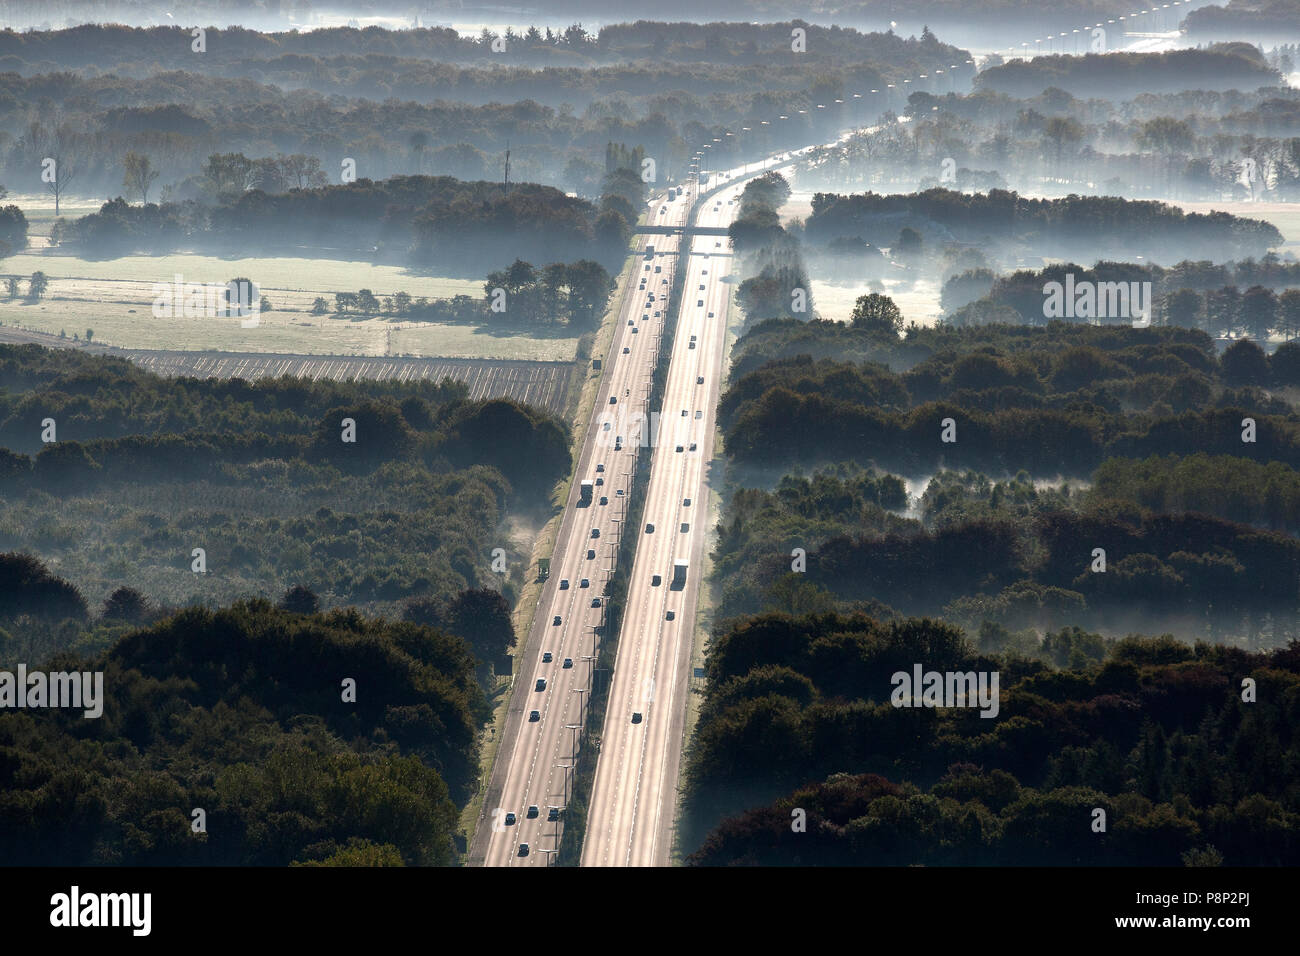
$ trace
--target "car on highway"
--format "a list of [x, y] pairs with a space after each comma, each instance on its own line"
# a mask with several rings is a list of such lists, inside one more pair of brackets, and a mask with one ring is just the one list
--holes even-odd
[[634, 326], [632, 330], [633, 335], [634, 334], [638, 334], [639, 332], [639, 328]]
[[707, 275], [709, 270], [705, 269], [701, 271], [703, 275]]
[[666, 621], [673, 621], [675, 618], [675, 612], [672, 610], [668, 610], [666, 613]]
[[[642, 319], [642, 321], [648, 320], [649, 316], [648, 314], [643, 314]], [[632, 324], [630, 320], [628, 325]]]
[[693, 452], [697, 450], [697, 442], [690, 442], [689, 450]]
[[530, 819], [535, 818], [539, 815], [539, 808], [535, 805], [531, 805], [527, 808], [526, 817]]
[[682, 417], [686, 417], [689, 413], [687, 409], [682, 409], [681, 414]]
[[691, 498], [688, 497], [683, 499], [683, 506], [688, 508], [691, 504]]
[[715, 313], [711, 311], [707, 314], [709, 318], [714, 318], [715, 314]]
[[592, 528], [590, 537], [594, 539], [600, 537], [600, 532], [598, 528]]
[[652, 577], [651, 584], [656, 587], [661, 585], [662, 581], [662, 576], [659, 574], [654, 574]]
[[688, 348], [690, 349], [694, 349], [696, 348], [696, 344], [695, 340], [692, 339], [688, 344]]
[[715, 243], [715, 248], [717, 248], [721, 246], [721, 245], [720, 241], [716, 242]]
[[608, 421], [604, 423], [603, 428], [604, 431], [608, 431], [612, 429], [612, 423]]
[[589, 579], [583, 577], [580, 581], [580, 588], [588, 588], [590, 585]]
[[601, 598], [597, 597], [592, 599], [591, 607], [595, 608], [599, 608], [601, 605]]
[[689, 533], [689, 522], [682, 522], [680, 526], [680, 533]]
[[561, 622], [561, 616], [556, 614], [553, 618], [553, 626], [560, 626]]
[[554, 821], [559, 819], [559, 808], [555, 806], [548, 807], [548, 821]]
[[634, 326], [634, 323], [635, 324], [633, 319], [629, 318], [627, 322], [628, 327], [629, 326]]
[[535, 691], [540, 692], [546, 689], [546, 678], [537, 678], [535, 685]]
[[697, 302], [697, 306], [699, 307], [703, 307], [704, 303], [703, 299], [699, 299]]
[[700, 283], [699, 288], [700, 291], [704, 291], [706, 288], [705, 284], [701, 284]]
[[701, 376], [697, 376], [697, 384], [701, 385], [704, 384], [704, 378], [701, 374]]
[[531, 710], [529, 714], [529, 722], [538, 722], [540, 719], [540, 715], [539, 711], [535, 710]]
[[608, 496], [601, 496], [599, 500], [599, 504], [603, 506], [608, 504]]
[[511, 812], [506, 812], [504, 819], [504, 825], [514, 825], [517, 819], [515, 813]]
[[655, 311], [654, 313], [654, 317], [656, 318], [660, 318], [661, 316], [661, 312], [659, 311]]
[[524, 842], [519, 844], [518, 851], [518, 856], [523, 857], [528, 856], [530, 852], [530, 848], [528, 843]]
[[616, 396], [610, 396], [609, 403], [610, 405], [614, 405], [618, 402]]
[[604, 477], [597, 477], [595, 480], [595, 486], [599, 487], [604, 485]]
[[645, 527], [645, 533], [649, 534], [654, 532], [655, 528], [653, 523], [647, 523]]
[[642, 722], [642, 712], [632, 712], [631, 722], [635, 724]]
[[621, 497], [625, 495], [624, 489], [617, 489], [615, 493], [616, 495]]
[[553, 656], [551, 651], [547, 651], [543, 653], [542, 660], [543, 663], [551, 663], [553, 660]]
[[683, 450], [683, 446], [679, 444], [678, 446], [677, 444], [675, 451], [679, 453], [684, 451]]
[[596, 467], [596, 473], [603, 473], [605, 470], [605, 465], [602, 463], [598, 463]]
[[703, 410], [696, 410], [695, 419], [698, 420], [702, 419], [703, 415]]
[[587, 559], [590, 560], [595, 558], [596, 556], [594, 549], [588, 549], [587, 554]]
[[626, 346], [624, 348], [623, 346], [622, 354], [630, 354], [630, 348]]
[[570, 583], [568, 579], [561, 579], [559, 585], [559, 590], [566, 590], [570, 587]]
[[569, 669], [573, 667], [573, 663], [571, 658], [566, 658], [563, 660], [562, 667], [564, 669]]

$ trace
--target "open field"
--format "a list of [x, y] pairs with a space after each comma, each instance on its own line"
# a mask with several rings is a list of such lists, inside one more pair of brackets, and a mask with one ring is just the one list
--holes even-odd
[[[333, 306], [333, 292], [370, 288], [379, 298], [400, 291], [431, 298], [483, 294], [481, 281], [410, 275], [401, 268], [351, 261], [296, 258], [228, 259], [200, 255], [136, 256], [100, 261], [57, 255], [23, 254], [4, 260], [4, 274], [25, 278], [38, 269], [51, 278], [45, 300], [33, 304], [20, 299], [0, 301], [0, 322], [53, 334], [84, 335], [87, 328], [94, 329], [95, 340], [124, 348], [149, 349], [163, 346], [179, 349], [372, 356], [390, 354], [446, 358], [554, 362], [572, 361], [579, 338], [565, 330], [528, 330], [526, 334], [457, 324], [394, 322], [384, 318], [357, 319], [309, 314], [315, 296], [325, 297]], [[253, 328], [243, 328], [238, 317], [156, 317], [152, 312], [158, 282], [170, 286], [178, 273], [185, 282], [222, 283], [243, 275], [253, 280], [272, 306]]]
[[414, 274], [399, 266], [373, 264], [365, 261], [296, 257], [268, 257], [230, 258], [186, 253], [161, 256], [138, 255], [99, 260], [58, 254], [25, 252], [3, 260], [3, 274], [25, 276], [41, 269], [52, 279], [73, 279], [106, 293], [116, 292], [118, 297], [152, 301], [154, 283], [172, 283], [176, 274], [182, 275], [185, 282], [224, 283], [237, 276], [247, 276], [265, 292], [306, 293], [308, 307], [312, 296], [368, 288], [380, 297], [404, 290], [414, 297], [448, 297], [460, 294], [482, 296], [484, 284], [479, 280], [446, 278]]

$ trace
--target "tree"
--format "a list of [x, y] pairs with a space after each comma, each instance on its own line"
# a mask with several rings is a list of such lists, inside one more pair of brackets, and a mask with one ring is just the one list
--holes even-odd
[[1300, 289], [1287, 289], [1278, 298], [1277, 329], [1289, 340], [1300, 334]]
[[147, 204], [149, 189], [158, 176], [158, 171], [153, 169], [149, 157], [131, 150], [126, 153], [123, 160], [124, 172], [123, 187], [130, 193], [139, 195], [142, 204]]
[[1268, 384], [1270, 373], [1268, 358], [1260, 347], [1248, 339], [1240, 339], [1226, 349], [1220, 360], [1224, 378], [1230, 385], [1253, 385], [1262, 386]]
[[462, 590], [446, 609], [446, 628], [469, 643], [475, 655], [482, 660], [490, 660], [516, 644], [510, 605], [499, 592], [488, 588]]
[[319, 599], [313, 591], [301, 585], [295, 585], [287, 590], [285, 594], [281, 599], [278, 606], [282, 609], [292, 613], [307, 614], [316, 613], [319, 609]]
[[49, 280], [44, 272], [38, 270], [32, 274], [29, 280], [29, 285], [28, 294], [30, 299], [37, 300], [43, 297], [48, 288]]
[[143, 623], [148, 617], [150, 610], [149, 602], [145, 596], [133, 588], [123, 586], [116, 589], [104, 602], [102, 616], [105, 620], [133, 624]]
[[93, 328], [86, 328], [85, 339], [87, 342], [91, 342], [93, 338], [94, 332]]
[[584, 259], [573, 263], [567, 267], [566, 276], [569, 293], [569, 308], [570, 324], [579, 327], [594, 327], [603, 313], [614, 285], [613, 280], [607, 270], [597, 262]]
[[77, 135], [68, 125], [56, 120], [52, 125], [46, 126], [36, 121], [29, 125], [26, 137], [28, 145], [41, 165], [43, 181], [55, 200], [55, 216], [59, 217], [61, 200], [81, 170], [82, 154]]
[[203, 169], [203, 175], [211, 192], [218, 197], [225, 197], [237, 196], [253, 188], [258, 183], [258, 169], [255, 163], [241, 153], [215, 154], [210, 155]]
[[914, 263], [920, 258], [923, 250], [923, 240], [921, 234], [910, 227], [904, 227], [895, 241], [891, 249], [891, 253], [895, 259], [903, 262]]
[[302, 189], [322, 187], [328, 185], [328, 176], [320, 169], [320, 159], [316, 156], [298, 153], [289, 155], [279, 155], [275, 160], [279, 177], [285, 187]]
[[1185, 288], [1174, 291], [1164, 299], [1166, 324], [1192, 328], [1199, 328], [1198, 319], [1200, 313], [1202, 300], [1200, 294], [1194, 290]]
[[876, 292], [857, 298], [851, 317], [852, 327], [872, 332], [897, 336], [902, 330], [905, 321], [902, 312], [890, 297]]
[[1242, 323], [1248, 334], [1257, 341], [1264, 341], [1275, 324], [1277, 319], [1278, 299], [1271, 289], [1256, 285], [1247, 290], [1242, 296], [1240, 313]]
[[1300, 343], [1288, 342], [1282, 345], [1274, 352], [1269, 361], [1273, 382], [1278, 385], [1285, 386], [1293, 386], [1300, 385]]
[[313, 315], [324, 315], [328, 310], [328, 303], [326, 299], [318, 296], [314, 299], [311, 311]]

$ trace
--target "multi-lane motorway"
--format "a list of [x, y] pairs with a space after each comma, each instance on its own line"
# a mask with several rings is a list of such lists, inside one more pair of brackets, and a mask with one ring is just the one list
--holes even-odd
[[[706, 235], [692, 239], [684, 265], [685, 281], [652, 465], [644, 518], [633, 568], [591, 799], [582, 857], [583, 866], [659, 865], [667, 862], [674, 808], [703, 543], [707, 535], [706, 472], [712, 457], [715, 412], [722, 372], [732, 259], [726, 238]], [[726, 226], [732, 221], [741, 186], [736, 184], [704, 200], [696, 221], [699, 226]], [[689, 561], [684, 589], [672, 587], [676, 560]]]
[[[560, 845], [573, 782], [575, 751], [586, 716], [607, 583], [622, 534], [636, 535], [637, 541], [582, 849], [583, 866], [661, 865], [667, 862], [671, 840], [700, 567], [705, 538], [706, 488], [723, 363], [732, 260], [726, 237], [705, 235], [687, 241], [664, 235], [641, 241], [608, 354], [595, 410], [585, 436], [574, 483], [509, 705], [505, 727], [469, 859], [490, 866], [546, 866]], [[727, 227], [738, 210], [741, 169], [717, 175], [730, 185], [701, 201], [695, 225]], [[643, 518], [636, 528], [624, 527], [637, 453], [653, 455]], [[650, 200], [648, 221], [660, 225], [684, 225], [689, 219], [691, 195], [670, 199], [660, 192]], [[678, 270], [685, 270], [675, 337], [663, 340], [668, 294]], [[671, 360], [661, 408], [648, 408], [655, 364]], [[675, 561], [689, 562], [684, 588], [673, 586]], [[581, 480], [593, 480], [591, 504], [581, 502]], [[751, 175], [779, 163], [774, 159], [745, 168]]]
[[[545, 866], [563, 834], [563, 812], [572, 790], [575, 749], [593, 682], [598, 629], [604, 620], [605, 591], [623, 530], [637, 455], [651, 452], [637, 441], [635, 415], [646, 415], [654, 367], [659, 358], [670, 290], [678, 263], [676, 237], [656, 236], [638, 243], [633, 273], [607, 355], [596, 407], [582, 445], [574, 482], [552, 555], [550, 576], [543, 589], [510, 702], [504, 733], [469, 857], [490, 866]], [[690, 209], [686, 198], [668, 200], [661, 192], [650, 203], [650, 221], [660, 225], [684, 225]], [[590, 505], [580, 501], [580, 482], [585, 478], [594, 482]], [[645, 259], [646, 245], [655, 246], [655, 256]]]

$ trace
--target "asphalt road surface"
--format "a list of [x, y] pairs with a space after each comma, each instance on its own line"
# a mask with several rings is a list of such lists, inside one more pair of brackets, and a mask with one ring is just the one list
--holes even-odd
[[[583, 866], [665, 865], [669, 860], [700, 565], [708, 529], [695, 518], [703, 509], [724, 360], [726, 319], [731, 290], [732, 257], [726, 236], [696, 236], [681, 256], [677, 237], [655, 236], [640, 241], [632, 285], [624, 298], [551, 565], [525, 649], [525, 660], [511, 695], [505, 728], [470, 854], [470, 862], [491, 866], [546, 866], [559, 847], [573, 781], [574, 750], [585, 722], [607, 583], [622, 533], [638, 539], [613, 675], [590, 806], [582, 856]], [[785, 162], [783, 157], [713, 175], [727, 186], [701, 201], [696, 225], [728, 227], [738, 211], [743, 179]], [[623, 526], [637, 454], [652, 454], [649, 488], [642, 523], [634, 529]], [[686, 224], [692, 193], [671, 200], [658, 193], [649, 203], [649, 222], [663, 225]], [[678, 269], [686, 270], [675, 339], [662, 342], [667, 294]], [[659, 360], [671, 360], [662, 408], [648, 409], [653, 371]], [[685, 588], [672, 587], [675, 560], [689, 561]], [[581, 479], [597, 481], [591, 505], [580, 505]], [[651, 259], [643, 255], [648, 241], [656, 251]]]
[[[550, 577], [544, 587], [525, 651], [525, 661], [512, 693], [503, 737], [470, 857], [489, 866], [545, 866], [563, 834], [563, 812], [571, 789], [574, 752], [592, 684], [598, 625], [603, 624], [605, 591], [622, 532], [637, 455], [651, 452], [637, 441], [637, 414], [645, 415], [667, 309], [667, 298], [678, 262], [676, 237], [655, 236], [639, 241], [632, 286], [627, 292], [605, 363], [597, 403], [582, 446], [577, 473], [552, 556]], [[666, 225], [684, 224], [689, 211], [687, 196], [668, 200], [661, 192], [650, 201], [650, 222]], [[591, 505], [579, 505], [581, 479], [596, 480]], [[647, 243], [656, 247], [653, 259], [643, 256]], [[558, 819], [549, 819], [551, 806], [557, 808]], [[540, 678], [546, 681], [544, 690], [536, 690]], [[536, 817], [529, 817], [529, 807], [537, 807]]]

